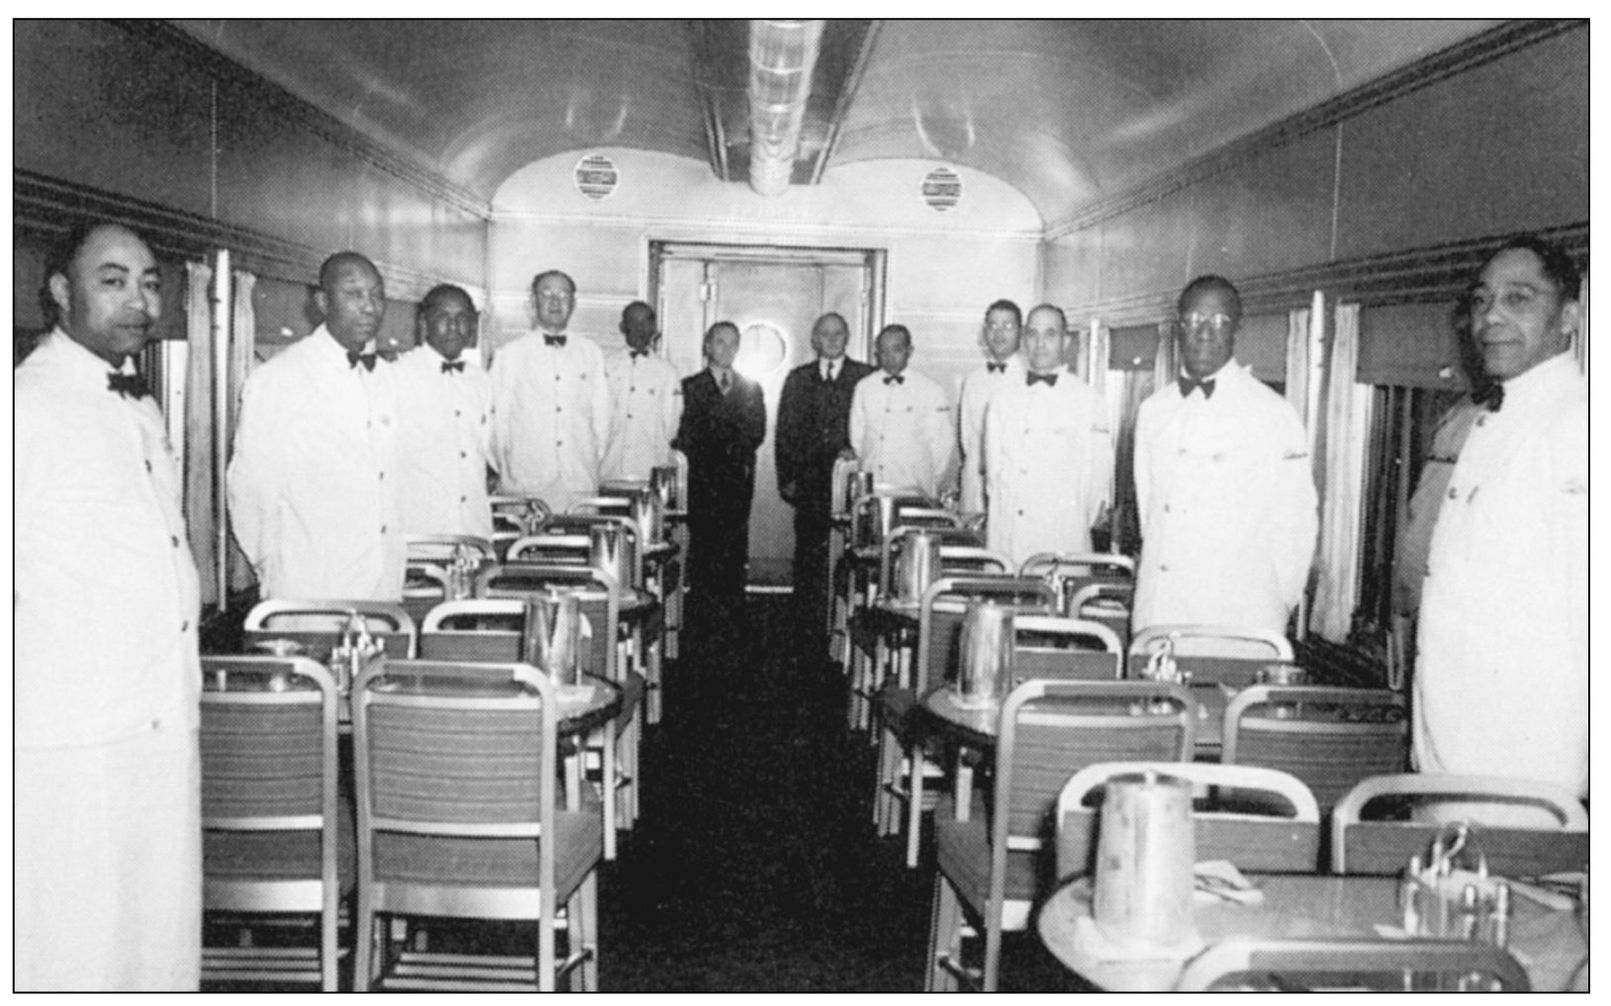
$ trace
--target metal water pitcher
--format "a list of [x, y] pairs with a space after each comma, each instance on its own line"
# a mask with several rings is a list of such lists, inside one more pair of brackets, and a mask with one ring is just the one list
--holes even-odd
[[639, 530], [639, 540], [646, 546], [661, 541], [663, 537], [663, 504], [657, 495], [644, 489], [633, 493], [631, 497], [630, 518]]
[[1198, 941], [1192, 917], [1195, 854], [1190, 781], [1150, 770], [1111, 777], [1107, 782], [1100, 817], [1092, 912], [1097, 930], [1116, 946], [1136, 948], [1178, 948]]
[[526, 600], [522, 650], [525, 661], [542, 669], [556, 685], [570, 685], [579, 683], [584, 621], [577, 592], [570, 589], [551, 589], [545, 593], [529, 595]]
[[677, 469], [675, 465], [654, 466], [650, 473], [649, 484], [650, 492], [660, 500], [663, 510], [676, 509], [679, 503], [677, 496]]
[[960, 630], [959, 663], [955, 688], [958, 699], [965, 703], [980, 704], [1001, 701], [1007, 693], [1012, 674], [1014, 642], [1014, 614], [1012, 608], [988, 600], [971, 602], [966, 610]]
[[589, 567], [613, 576], [623, 592], [641, 586], [636, 580], [636, 547], [628, 530], [619, 524], [607, 522], [590, 525], [588, 532], [590, 546], [589, 557]]
[[901, 540], [896, 560], [895, 578], [893, 588], [898, 598], [913, 602], [920, 601], [941, 567], [941, 537], [929, 532], [919, 531], [907, 534]]

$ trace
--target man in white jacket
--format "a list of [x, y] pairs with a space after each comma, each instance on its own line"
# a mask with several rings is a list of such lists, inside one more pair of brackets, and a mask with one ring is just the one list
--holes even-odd
[[1283, 634], [1305, 587], [1318, 529], [1317, 501], [1304, 427], [1293, 407], [1234, 361], [1234, 337], [1241, 319], [1241, 301], [1235, 287], [1223, 277], [1207, 275], [1188, 283], [1178, 300], [1177, 339], [1181, 362], [1181, 376], [1142, 402], [1136, 422], [1134, 470], [1143, 542], [1132, 621], [1137, 631], [1151, 625], [1187, 623], [1260, 628]]
[[498, 350], [491, 367], [494, 415], [493, 452], [502, 493], [540, 497], [556, 513], [564, 512], [573, 500], [596, 493], [610, 422], [610, 401], [602, 351], [590, 337], [566, 331], [575, 303], [575, 283], [564, 273], [552, 269], [533, 278], [532, 303], [537, 328]]
[[935, 500], [951, 474], [955, 438], [950, 403], [944, 390], [936, 382], [906, 367], [913, 350], [910, 331], [901, 324], [886, 325], [875, 340], [879, 368], [856, 385], [850, 412], [850, 447], [859, 460], [859, 470], [873, 472], [876, 485], [915, 489]]
[[1098, 522], [1111, 496], [1113, 452], [1109, 418], [1102, 398], [1067, 368], [1064, 361], [1068, 335], [1062, 310], [1046, 303], [1031, 310], [1023, 339], [1026, 372], [991, 398], [983, 422], [984, 467], [989, 503], [987, 526], [989, 548], [1009, 556], [1016, 567], [1038, 552], [1078, 553], [1091, 551], [1090, 529]]
[[349, 251], [331, 256], [321, 267], [315, 301], [325, 320], [317, 329], [253, 371], [245, 384], [228, 481], [231, 524], [237, 540], [257, 574], [262, 598], [400, 600], [403, 588], [406, 537], [398, 509], [397, 406], [394, 365], [376, 356], [375, 341], [385, 309], [384, 285], [376, 267], [363, 255]]
[[672, 463], [671, 441], [676, 435], [682, 409], [681, 380], [671, 363], [654, 352], [661, 338], [654, 309], [644, 301], [632, 301], [623, 311], [619, 328], [627, 341], [627, 350], [608, 357], [605, 365], [611, 403], [608, 440], [602, 464], [602, 479], [648, 480], [653, 468]]
[[397, 379], [399, 403], [399, 508], [405, 532], [412, 535], [454, 534], [491, 538], [492, 522], [487, 486], [491, 436], [491, 396], [489, 380], [475, 353], [478, 316], [469, 294], [457, 286], [445, 284], [432, 288], [421, 301], [417, 313], [417, 347], [401, 356], [392, 368]]
[[983, 435], [985, 413], [990, 400], [1002, 390], [1022, 381], [1024, 369], [1019, 351], [1022, 320], [1020, 308], [1012, 300], [996, 300], [987, 309], [982, 330], [982, 340], [987, 356], [986, 361], [963, 378], [959, 395], [960, 491], [960, 508], [963, 513], [973, 514], [985, 512]]
[[1509, 242], [1486, 262], [1472, 296], [1470, 322], [1487, 371], [1504, 389], [1474, 424], [1459, 454], [1434, 528], [1423, 585], [1414, 691], [1414, 755], [1420, 771], [1497, 776], [1549, 783], [1586, 798], [1588, 782], [1588, 390], [1569, 347], [1583, 323], [1578, 271], [1564, 252], [1530, 236]]
[[122, 226], [104, 225], [71, 236], [48, 277], [58, 325], [14, 371], [13, 863], [14, 985], [15, 990], [141, 991], [197, 989], [200, 969], [201, 863], [199, 755], [198, 582], [180, 506], [180, 482], [161, 414], [133, 365], [161, 314], [162, 294], [156, 262], [144, 241]]

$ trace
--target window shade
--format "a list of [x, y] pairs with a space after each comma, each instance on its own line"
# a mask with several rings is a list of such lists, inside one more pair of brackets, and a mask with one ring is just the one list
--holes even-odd
[[1445, 301], [1364, 307], [1360, 314], [1360, 340], [1357, 379], [1361, 384], [1405, 386], [1465, 390], [1468, 386], [1451, 317], [1452, 306]]

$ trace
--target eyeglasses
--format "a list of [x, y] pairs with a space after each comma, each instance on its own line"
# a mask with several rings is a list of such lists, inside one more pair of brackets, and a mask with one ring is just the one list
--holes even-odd
[[986, 326], [987, 330], [993, 332], [1018, 332], [1021, 326], [1015, 322], [1007, 322], [1005, 323], [991, 323]]
[[1227, 314], [1219, 313], [1207, 316], [1195, 313], [1191, 313], [1178, 317], [1177, 324], [1183, 332], [1194, 333], [1207, 329], [1216, 335], [1223, 335], [1230, 331], [1234, 323], [1233, 318]]
[[570, 302], [573, 298], [573, 294], [562, 291], [543, 291], [535, 294], [536, 299], [540, 301], [555, 302]]

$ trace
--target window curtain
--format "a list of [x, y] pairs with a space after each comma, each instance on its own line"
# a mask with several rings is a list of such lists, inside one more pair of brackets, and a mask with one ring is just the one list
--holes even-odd
[[1367, 445], [1371, 428], [1372, 389], [1355, 381], [1359, 351], [1359, 305], [1345, 304], [1336, 308], [1324, 387], [1324, 453], [1316, 591], [1309, 623], [1312, 629], [1328, 640], [1342, 644], [1348, 637], [1358, 590]]
[[205, 605], [217, 602], [216, 577], [210, 573], [215, 568], [213, 494], [214, 474], [213, 470], [214, 446], [212, 381], [213, 337], [210, 304], [212, 269], [202, 262], [187, 262], [186, 308], [189, 354], [185, 395], [185, 452], [183, 505], [190, 545], [199, 573], [201, 599]]
[[[247, 271], [235, 270], [233, 274], [233, 301], [228, 365], [229, 385], [225, 392], [228, 396], [228, 416], [227, 429], [223, 434], [232, 451], [239, 415], [241, 391], [255, 359], [256, 325], [254, 295], [257, 277]], [[230, 591], [242, 590], [256, 581], [249, 563], [231, 535], [229, 540], [228, 579]]]
[[1158, 346], [1153, 369], [1153, 387], [1160, 388], [1175, 379], [1179, 368], [1174, 333], [1174, 326], [1172, 322], [1160, 322], [1158, 328]]

